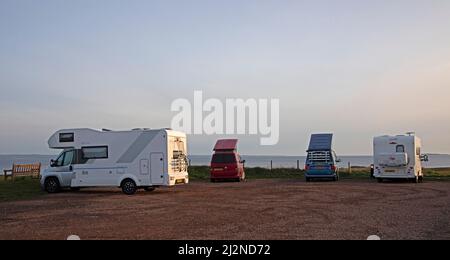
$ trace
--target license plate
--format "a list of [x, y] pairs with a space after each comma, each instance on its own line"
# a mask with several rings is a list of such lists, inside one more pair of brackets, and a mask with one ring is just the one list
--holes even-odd
[[178, 184], [184, 184], [185, 182], [185, 180], [183, 179], [178, 179], [178, 181], [177, 179], [175, 183]]
[[393, 170], [385, 170], [385, 172], [390, 173], [394, 173], [397, 171]]

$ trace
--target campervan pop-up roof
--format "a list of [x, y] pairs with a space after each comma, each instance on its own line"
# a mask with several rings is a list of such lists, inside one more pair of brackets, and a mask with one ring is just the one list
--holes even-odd
[[310, 142], [309, 147], [307, 152], [318, 151], [327, 151], [332, 149], [332, 144], [333, 134], [312, 134]]
[[222, 140], [218, 140], [214, 148], [214, 151], [233, 151], [237, 150], [237, 146], [238, 140], [236, 139], [224, 139]]

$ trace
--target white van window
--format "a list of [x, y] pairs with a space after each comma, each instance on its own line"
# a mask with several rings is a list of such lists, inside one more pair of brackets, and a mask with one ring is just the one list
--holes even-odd
[[108, 157], [108, 147], [106, 146], [101, 146], [97, 147], [83, 147], [82, 150], [83, 159], [107, 159]]
[[404, 145], [397, 145], [396, 150], [397, 153], [404, 153], [405, 152], [405, 148]]

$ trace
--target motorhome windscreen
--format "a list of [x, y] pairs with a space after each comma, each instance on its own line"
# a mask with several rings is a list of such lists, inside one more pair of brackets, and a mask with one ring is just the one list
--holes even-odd
[[333, 161], [332, 158], [330, 151], [314, 151], [308, 153], [308, 162], [311, 163], [330, 163]]
[[212, 163], [224, 164], [231, 163], [236, 163], [236, 158], [235, 154], [214, 154], [212, 159]]

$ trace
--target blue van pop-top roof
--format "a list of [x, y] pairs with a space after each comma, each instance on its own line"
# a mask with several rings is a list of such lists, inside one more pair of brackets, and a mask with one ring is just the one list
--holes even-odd
[[312, 134], [308, 150], [308, 152], [313, 151], [318, 151], [331, 150], [332, 148], [332, 144], [333, 134]]

